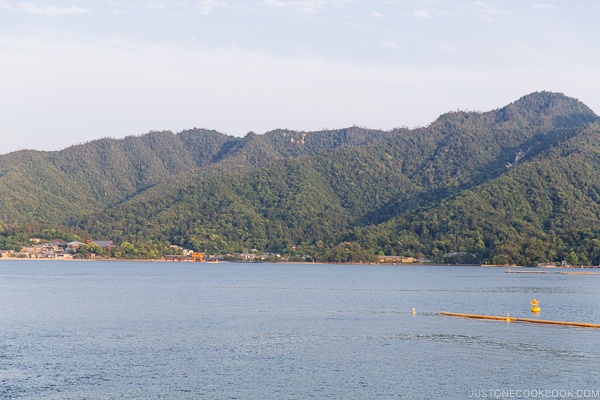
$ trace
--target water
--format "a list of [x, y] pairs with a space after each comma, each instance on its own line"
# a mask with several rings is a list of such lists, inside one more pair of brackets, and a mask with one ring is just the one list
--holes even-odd
[[600, 275], [505, 274], [503, 268], [253, 264], [220, 263], [216, 264], [122, 262], [57, 262], [1, 261], [0, 266], [0, 397], [19, 399], [387, 399], [397, 398], [428, 399], [506, 398], [503, 394], [548, 394], [552, 390], [571, 391], [600, 390], [596, 369], [600, 361], [600, 330], [495, 321], [483, 321], [441, 316], [440, 311], [531, 317], [529, 301], [538, 298], [542, 311], [539, 318], [600, 323]]

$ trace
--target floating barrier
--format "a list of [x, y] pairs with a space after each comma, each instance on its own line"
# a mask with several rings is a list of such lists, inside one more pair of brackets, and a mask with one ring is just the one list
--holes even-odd
[[600, 324], [573, 322], [556, 321], [548, 320], [544, 320], [524, 318], [515, 318], [507, 316], [493, 316], [470, 314], [458, 313], [454, 313], [442, 311], [440, 314], [448, 316], [476, 319], [495, 320], [499, 320], [509, 322], [521, 322], [541, 324], [569, 326], [582, 327], [595, 328], [600, 329]]
[[513, 271], [509, 269], [504, 272], [506, 273], [511, 273], [528, 274], [547, 274], [550, 272], [544, 271]]
[[530, 274], [548, 274], [552, 273], [552, 274], [575, 275], [600, 275], [600, 272], [580, 271], [569, 271], [571, 272], [563, 271], [554, 271], [550, 272], [546, 271], [513, 271], [510, 268], [503, 272], [507, 273]]
[[567, 275], [600, 275], [600, 272], [591, 272], [583, 271], [581, 272], [575, 271], [571, 272], [559, 272], [560, 274]]

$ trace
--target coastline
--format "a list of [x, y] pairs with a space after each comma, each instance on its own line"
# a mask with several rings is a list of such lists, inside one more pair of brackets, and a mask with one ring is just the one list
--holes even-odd
[[[0, 258], [0, 263], [13, 261], [20, 262], [26, 261], [45, 262], [55, 262], [59, 261], [72, 262], [134, 262], [178, 264], [178, 263], [205, 264], [220, 264], [227, 263], [250, 264], [266, 264], [299, 265], [359, 265], [368, 266], [413, 267], [432, 266], [436, 267], [445, 266], [470, 267], [489, 268], [502, 268], [509, 269], [504, 272], [525, 273], [533, 273], [537, 270], [541, 273], [548, 273], [544, 267], [511, 266], [476, 264], [455, 264], [433, 263], [368, 263], [352, 262], [348, 263], [338, 262], [318, 262], [296, 261], [246, 261], [242, 260], [238, 261], [225, 260], [221, 260], [217, 263], [204, 261], [200, 262], [189, 260], [175, 261], [163, 259], [125, 259], [107, 258], [85, 259], [41, 258]], [[553, 268], [562, 270], [565, 269], [571, 270], [592, 269], [599, 269], [600, 266], [576, 266], [578, 267], [563, 268], [559, 267]], [[529, 271], [510, 271], [511, 268], [527, 269]], [[566, 272], [560, 272], [566, 274], [578, 275], [583, 273], [574, 272], [570, 273]]]

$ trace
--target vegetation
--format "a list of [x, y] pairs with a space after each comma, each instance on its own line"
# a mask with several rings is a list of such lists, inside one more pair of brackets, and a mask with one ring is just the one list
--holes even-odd
[[[0, 158], [0, 248], [14, 248], [33, 235], [109, 238], [119, 245], [112, 255], [125, 258], [163, 256], [171, 244], [216, 254], [256, 251], [283, 254], [300, 259], [336, 262], [374, 261], [378, 255], [398, 255], [429, 258], [446, 262], [478, 262], [531, 265], [565, 260], [572, 264], [600, 264], [600, 177], [595, 171], [600, 170], [600, 120], [591, 110], [578, 101], [557, 93], [533, 93], [503, 108], [488, 112], [453, 112], [440, 117], [428, 127], [384, 132], [354, 127], [337, 131], [301, 132], [278, 130], [262, 135], [251, 133], [240, 139], [197, 128], [177, 134], [157, 132], [121, 140], [104, 139], [55, 152], [20, 151]], [[97, 254], [97, 249], [82, 248], [79, 255]]]

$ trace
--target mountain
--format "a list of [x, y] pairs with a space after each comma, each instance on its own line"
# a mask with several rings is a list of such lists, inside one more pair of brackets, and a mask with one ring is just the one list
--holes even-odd
[[47, 229], [84, 236], [107, 237], [148, 247], [153, 243], [176, 244], [213, 253], [231, 253], [253, 249], [301, 255], [306, 253], [325, 261], [371, 260], [377, 253], [441, 258], [447, 253], [467, 253], [484, 262], [529, 264], [566, 259], [599, 263], [600, 179], [593, 173], [600, 168], [599, 117], [579, 101], [557, 93], [541, 92], [530, 94], [503, 108], [487, 112], [455, 112], [442, 115], [427, 127], [415, 129], [396, 129], [388, 132], [358, 128], [316, 132], [280, 130], [237, 138], [211, 131], [195, 129], [179, 133], [157, 132], [121, 140], [104, 139], [50, 153], [26, 151], [0, 156], [0, 213], [7, 237]]
[[[173, 181], [182, 181], [188, 175], [211, 169], [216, 169], [228, 172], [249, 171], [286, 157], [311, 154], [358, 143], [373, 141], [386, 136], [385, 132], [354, 128], [328, 132], [302, 133], [290, 131], [279, 131], [260, 136], [252, 133], [243, 138], [232, 137], [213, 131], [198, 129], [189, 130], [176, 134], [169, 132], [151, 132], [140, 137], [131, 136], [121, 140], [103, 139], [71, 147], [57, 152], [21, 151], [0, 156], [0, 215], [4, 224], [20, 223], [33, 224], [63, 224], [123, 202], [157, 185]], [[281, 137], [301, 137], [310, 135], [309, 145], [297, 150], [293, 141], [283, 141]]]

